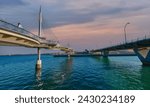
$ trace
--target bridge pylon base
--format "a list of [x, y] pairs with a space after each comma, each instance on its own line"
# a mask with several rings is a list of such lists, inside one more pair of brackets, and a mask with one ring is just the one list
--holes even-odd
[[37, 71], [38, 70], [42, 68], [42, 61], [41, 60], [37, 60], [36, 67]]
[[102, 53], [103, 57], [107, 58], [109, 54], [109, 51], [103, 51]]
[[38, 57], [36, 65], [36, 69], [41, 69], [42, 67], [42, 62], [41, 57], [40, 48], [38, 48], [37, 51]]
[[140, 60], [143, 64], [143, 65], [150, 66], [150, 48], [141, 48], [143, 49], [134, 48], [134, 51], [137, 55]]

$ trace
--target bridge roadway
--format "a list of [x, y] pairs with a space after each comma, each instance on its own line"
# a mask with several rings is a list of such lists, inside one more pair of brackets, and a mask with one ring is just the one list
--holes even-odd
[[[37, 48], [38, 52], [37, 50], [38, 57], [36, 67], [37, 69], [41, 69], [42, 62], [41, 61], [40, 49], [42, 48], [54, 50], [55, 49], [67, 52], [73, 51], [72, 49], [62, 46], [56, 41], [52, 40], [47, 40], [46, 38], [40, 37], [40, 35], [38, 36], [24, 29], [12, 24], [2, 20], [0, 20], [0, 46], [22, 46], [30, 48]], [[41, 32], [41, 28], [39, 31]], [[40, 32], [39, 34], [41, 34]], [[41, 24], [40, 25], [41, 27]]]
[[104, 57], [108, 57], [110, 51], [125, 50], [129, 49], [133, 49], [135, 53], [141, 61], [143, 64], [143, 65], [147, 65], [150, 66], [150, 38], [146, 38], [146, 35], [144, 39], [138, 39], [134, 41], [129, 42], [121, 44], [108, 47], [105, 48], [92, 50], [91, 52], [101, 52], [101, 53]]
[[45, 39], [47, 38], [40, 37], [22, 28], [20, 28], [17, 26], [2, 20], [0, 20], [0, 46], [22, 46], [32, 48], [37, 48], [54, 49], [58, 49], [64, 51], [68, 51], [71, 49], [61, 46], [60, 45], [57, 41], [49, 40]]

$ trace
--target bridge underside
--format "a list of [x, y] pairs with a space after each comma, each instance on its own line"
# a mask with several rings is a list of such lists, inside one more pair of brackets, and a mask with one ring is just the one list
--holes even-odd
[[141, 49], [135, 48], [133, 49], [136, 54], [143, 64], [143, 65], [147, 65], [150, 66], [150, 48], [143, 48]]
[[109, 47], [101, 49], [93, 50], [91, 51], [94, 52], [101, 52], [102, 54], [102, 56], [107, 57], [108, 57], [110, 51], [125, 50], [132, 49], [138, 57], [143, 64], [144, 65], [149, 65], [150, 67], [150, 38], [144, 38], [144, 39], [131, 42], [127, 43], [125, 43]]
[[40, 43], [39, 41], [32, 39], [34, 38], [28, 38], [30, 37], [23, 36], [19, 34], [11, 32], [5, 30], [1, 30], [0, 28], [0, 45], [5, 46], [23, 46], [32, 48], [37, 47]]
[[9, 31], [2, 29], [0, 29], [0, 46], [21, 46], [31, 48], [40, 48], [51, 49], [55, 49], [55, 48], [64, 50], [67, 48], [60, 47], [56, 47], [57, 44], [51, 43], [53, 44], [41, 43], [41, 41], [35, 39], [25, 35], [19, 34], [15, 32]]
[[[140, 48], [134, 47], [133, 50], [138, 57], [142, 63], [143, 65], [150, 66], [150, 47]], [[110, 49], [109, 51], [107, 50], [103, 50], [105, 51], [101, 51], [103, 57], [108, 57], [109, 55]], [[114, 50], [113, 49], [113, 51], [114, 51]]]

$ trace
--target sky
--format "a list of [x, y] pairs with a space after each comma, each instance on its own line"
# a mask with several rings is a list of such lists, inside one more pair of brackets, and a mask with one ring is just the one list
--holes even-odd
[[[124, 32], [123, 30], [126, 23], [130, 22], [126, 29], [127, 33], [127, 41], [131, 41], [139, 38], [143, 38], [150, 35], [150, 24], [148, 23], [150, 18], [150, 0], [0, 0], [0, 19], [5, 20], [14, 24], [21, 23], [24, 28], [36, 34], [38, 30], [38, 13], [40, 5], [42, 6], [43, 18], [43, 32], [42, 36], [46, 37], [49, 39], [53, 39], [57, 38], [63, 46], [69, 46], [78, 51], [86, 49], [95, 49], [102, 48], [124, 42]], [[36, 52], [35, 49], [28, 49], [20, 47], [14, 47], [16, 48], [9, 47], [5, 48], [0, 46], [0, 54], [3, 53], [3, 54], [12, 52], [13, 53], [24, 53], [24, 50], [29, 50], [25, 52]]]

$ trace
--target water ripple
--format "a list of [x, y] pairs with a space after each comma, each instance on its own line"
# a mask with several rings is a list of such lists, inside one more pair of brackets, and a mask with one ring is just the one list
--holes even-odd
[[138, 90], [145, 89], [150, 89], [150, 77], [149, 79], [150, 71], [150, 67], [147, 67], [141, 66], [141, 62], [139, 61], [137, 57], [115, 57], [105, 58], [97, 57], [67, 58], [57, 58], [47, 55], [43, 55], [42, 57], [43, 67], [41, 71], [36, 71], [35, 68], [36, 56], [32, 55], [30, 56], [1, 56], [0, 59], [0, 89], [14, 89], [19, 90], [17, 89], [26, 90], [55, 90], [53, 89], [60, 90], [60, 89], [64, 90], [68, 89], [69, 90], [83, 90], [81, 89], [88, 90], [125, 90], [130, 90], [134, 89]]

